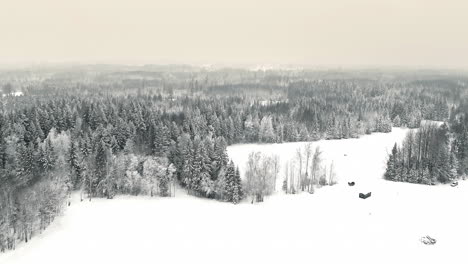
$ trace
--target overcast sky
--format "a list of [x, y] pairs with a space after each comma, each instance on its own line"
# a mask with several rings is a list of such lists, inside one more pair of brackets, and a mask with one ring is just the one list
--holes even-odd
[[265, 0], [172, 0], [168, 1], [148, 0], [0, 0], [0, 63], [69, 62], [148, 63], [231, 64], [292, 64], [318, 66], [324, 65], [345, 66], [404, 66], [468, 68], [468, 0], [287, 0], [283, 1]]

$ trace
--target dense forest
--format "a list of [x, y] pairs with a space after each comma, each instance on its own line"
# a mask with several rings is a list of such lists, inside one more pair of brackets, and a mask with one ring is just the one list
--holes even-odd
[[[467, 78], [459, 75], [399, 75], [389, 78], [377, 73], [343, 73], [296, 71], [255, 71], [228, 69], [210, 71], [188, 67], [161, 67], [151, 66], [135, 69], [90, 66], [89, 68], [55, 69], [41, 69], [1, 72], [0, 79], [4, 94], [0, 112], [0, 250], [13, 249], [18, 241], [27, 241], [35, 234], [46, 228], [62, 210], [71, 195], [78, 193], [85, 199], [96, 197], [111, 198], [118, 194], [161, 196], [174, 196], [177, 185], [184, 188], [189, 194], [228, 202], [237, 203], [248, 195], [259, 202], [274, 189], [271, 184], [273, 157], [262, 157], [254, 153], [250, 158], [257, 172], [247, 173], [244, 183], [236, 165], [228, 157], [226, 149], [230, 144], [256, 142], [287, 142], [353, 138], [376, 132], [390, 132], [393, 126], [419, 127], [423, 119], [449, 121], [449, 127], [438, 128], [430, 127], [410, 135], [402, 149], [395, 148], [386, 175], [388, 179], [426, 183], [434, 177], [443, 183], [454, 178], [454, 168], [459, 176], [467, 168], [468, 147], [466, 106], [459, 101], [466, 95]], [[292, 175], [285, 182], [285, 192], [296, 192], [300, 189], [312, 192], [314, 182]], [[433, 160], [451, 167], [438, 172]], [[307, 155], [318, 160], [320, 151], [309, 151]], [[13, 91], [22, 91], [24, 96], [12, 96]], [[316, 168], [310, 167], [310, 173], [315, 173]], [[310, 165], [304, 164], [306, 174]], [[433, 151], [441, 152], [435, 158]], [[432, 148], [422, 150], [423, 145]]]

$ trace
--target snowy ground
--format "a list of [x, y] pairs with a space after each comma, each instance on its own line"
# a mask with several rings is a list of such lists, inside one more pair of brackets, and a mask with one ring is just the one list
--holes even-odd
[[[259, 263], [468, 263], [468, 257], [464, 251], [468, 235], [466, 206], [468, 202], [468, 182], [461, 181], [458, 187], [442, 186], [428, 186], [389, 182], [381, 180], [385, 155], [394, 142], [402, 139], [404, 131], [396, 129], [390, 134], [377, 134], [357, 139], [320, 142], [327, 157], [335, 159], [340, 181], [338, 185], [318, 189], [315, 194], [284, 195], [279, 194], [267, 199], [265, 203], [252, 205], [246, 202], [236, 205], [186, 196], [183, 190], [178, 191], [175, 198], [119, 197], [113, 200], [96, 199], [91, 202], [79, 202], [76, 198], [63, 216], [58, 219], [44, 233], [33, 238], [29, 243], [20, 245], [16, 250], [0, 255], [0, 264], [37, 263]], [[292, 154], [300, 142], [274, 146], [233, 146], [228, 149], [235, 162], [244, 159], [252, 147], [258, 150], [272, 150], [276, 147], [284, 158]], [[418, 240], [426, 234], [437, 239], [437, 243], [431, 247], [423, 244]], [[358, 191], [372, 191], [372, 197], [366, 200], [358, 199]], [[350, 187], [345, 183], [349, 179], [356, 181], [356, 187]]]
[[[382, 176], [385, 170], [387, 157], [395, 143], [400, 144], [407, 133], [408, 129], [394, 128], [391, 133], [375, 133], [371, 135], [365, 135], [358, 139], [334, 140], [323, 140], [316, 142], [312, 142], [313, 151], [318, 145], [322, 152], [323, 163], [328, 165], [333, 161], [337, 179], [340, 183], [344, 184], [351, 180], [359, 183], [356, 188], [363, 187], [365, 192], [367, 187], [371, 188], [375, 183], [382, 180]], [[244, 144], [229, 146], [228, 151], [229, 156], [239, 168], [243, 176], [249, 153], [253, 151], [257, 151], [267, 155], [278, 155], [281, 163], [280, 174], [277, 180], [277, 187], [280, 188], [284, 175], [285, 164], [296, 157], [296, 150], [300, 148], [302, 153], [307, 142], [293, 142], [295, 143], [272, 144]], [[296, 165], [296, 170], [298, 169], [298, 165]]]

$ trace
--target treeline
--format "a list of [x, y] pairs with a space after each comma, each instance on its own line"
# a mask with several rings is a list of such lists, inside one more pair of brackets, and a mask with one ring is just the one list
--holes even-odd
[[[104, 72], [100, 74], [87, 76], [84, 80], [71, 74], [65, 80], [61, 74], [44, 80], [40, 83], [23, 88], [26, 93], [49, 102], [50, 98], [42, 98], [45, 93], [57, 98], [67, 98], [77, 94], [107, 98], [111, 95], [128, 96], [157, 104], [157, 109], [165, 113], [182, 112], [190, 119], [197, 119], [210, 125], [216, 136], [223, 136], [229, 144], [247, 142], [288, 142], [323, 139], [353, 138], [366, 133], [379, 132], [387, 132], [394, 126], [419, 127], [422, 119], [444, 121], [448, 118], [450, 110], [449, 105], [457, 104], [464, 91], [464, 83], [455, 76], [448, 75], [442, 79], [417, 80], [417, 76], [403, 79], [393, 78], [379, 79], [377, 74], [375, 78], [370, 78], [371, 74], [366, 74], [367, 79], [357, 78], [339, 78], [339, 74], [334, 73], [337, 77], [333, 79], [325, 73], [283, 71], [253, 72], [231, 69], [210, 72], [200, 71], [186, 72], [170, 72], [166, 70], [159, 72]], [[130, 88], [125, 81], [129, 75], [143, 84], [137, 89]], [[16, 99], [15, 105], [29, 105], [28, 100]], [[156, 79], [159, 83], [150, 85], [149, 76]], [[109, 109], [103, 109], [106, 114]]]
[[388, 180], [425, 184], [433, 184], [437, 182], [444, 183], [451, 182], [466, 172], [459, 165], [459, 160], [453, 138], [446, 123], [441, 125], [435, 124], [428, 124], [421, 127], [416, 132], [412, 131], [408, 132], [400, 148], [395, 144], [389, 157], [387, 162], [387, 166], [384, 178]]

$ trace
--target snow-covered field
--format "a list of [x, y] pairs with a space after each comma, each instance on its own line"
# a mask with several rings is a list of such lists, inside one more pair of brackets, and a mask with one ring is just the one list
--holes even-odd
[[[468, 203], [468, 184], [462, 180], [458, 187], [442, 186], [428, 186], [382, 181], [385, 156], [395, 141], [401, 141], [406, 131], [395, 128], [391, 134], [375, 134], [357, 139], [319, 142], [326, 158], [335, 160], [339, 184], [318, 189], [313, 195], [306, 193], [295, 195], [274, 195], [261, 204], [251, 204], [247, 202], [237, 205], [187, 196], [182, 190], [177, 191], [175, 198], [121, 197], [111, 200], [102, 199], [80, 202], [75, 198], [62, 217], [56, 220], [43, 234], [36, 236], [27, 244], [22, 244], [15, 250], [0, 255], [0, 264], [39, 263], [256, 263], [468, 263], [468, 255], [464, 252], [468, 236], [466, 207]], [[283, 160], [293, 155], [297, 146], [305, 143], [289, 143], [280, 145], [246, 145], [232, 146], [228, 150], [234, 161], [241, 165], [251, 150], [274, 152], [280, 154]], [[426, 234], [437, 239], [437, 244], [430, 246], [424, 245], [418, 240]], [[358, 191], [372, 191], [372, 197], [366, 200], [358, 199]], [[356, 186], [350, 187], [346, 184], [348, 180], [356, 181]]]
[[[343, 184], [349, 181], [355, 181], [360, 183], [357, 185], [363, 187], [364, 184], [371, 184], [371, 187], [377, 181], [381, 181], [385, 169], [387, 156], [395, 143], [400, 144], [404, 138], [408, 129], [394, 128], [391, 133], [375, 133], [371, 135], [365, 135], [358, 139], [334, 140], [323, 140], [316, 142], [312, 142], [313, 151], [318, 145], [322, 153], [323, 162], [328, 168], [332, 160], [333, 162], [338, 181]], [[277, 185], [280, 187], [284, 174], [285, 164], [296, 157], [296, 150], [300, 148], [302, 153], [307, 142], [293, 142], [295, 143], [271, 144], [244, 144], [229, 146], [227, 150], [229, 156], [239, 168], [242, 176], [245, 169], [249, 153], [253, 151], [257, 151], [267, 155], [278, 155], [281, 163], [280, 174]], [[295, 166], [297, 171], [298, 165]]]

